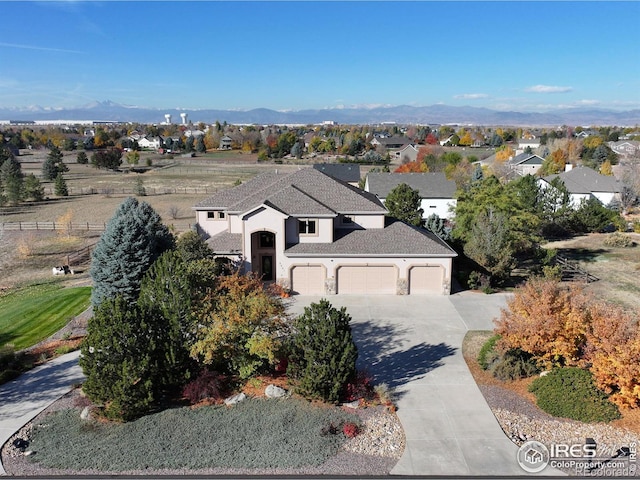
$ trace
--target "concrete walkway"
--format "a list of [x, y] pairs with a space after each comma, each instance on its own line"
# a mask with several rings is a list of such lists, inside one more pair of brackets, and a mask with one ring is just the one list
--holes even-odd
[[[6, 443], [14, 434], [52, 403], [71, 390], [74, 384], [83, 382], [84, 376], [78, 364], [79, 350], [59, 357], [24, 374], [12, 381], [0, 386], [0, 447]], [[0, 475], [7, 475], [2, 466], [0, 457]]]
[[[334, 307], [346, 307], [353, 320], [352, 331], [359, 350], [359, 367], [366, 367], [377, 383], [385, 382], [396, 391], [399, 418], [406, 434], [406, 447], [403, 455], [391, 473], [397, 475], [522, 475], [526, 473], [519, 466], [516, 458], [518, 447], [506, 437], [483, 397], [467, 367], [461, 352], [462, 342], [467, 329], [493, 329], [493, 319], [506, 303], [507, 295], [487, 295], [465, 292], [450, 296], [332, 296], [327, 298]], [[320, 297], [298, 296], [293, 298], [289, 309], [291, 313], [298, 314], [311, 302], [318, 301]]]

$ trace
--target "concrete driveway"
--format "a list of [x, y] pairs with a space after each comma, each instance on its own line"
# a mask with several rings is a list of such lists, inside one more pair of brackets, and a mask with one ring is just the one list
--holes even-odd
[[[385, 382], [396, 391], [399, 418], [406, 434], [406, 447], [403, 455], [391, 473], [398, 475], [525, 475], [516, 460], [518, 447], [507, 439], [468, 370], [461, 351], [463, 337], [468, 329], [493, 329], [493, 319], [506, 303], [507, 296], [502, 294], [490, 295], [465, 292], [451, 296], [334, 296], [326, 297], [334, 307], [346, 307], [353, 320], [352, 331], [359, 350], [359, 367], [368, 369], [377, 382]], [[297, 315], [312, 302], [318, 301], [321, 297], [297, 296], [292, 298], [288, 311]]]
[[[78, 364], [79, 351], [75, 351], [59, 357], [23, 374], [18, 378], [0, 386], [0, 447], [6, 443], [14, 434], [52, 403], [72, 389], [74, 384], [81, 384], [85, 378]], [[0, 475], [6, 475], [0, 459]]]

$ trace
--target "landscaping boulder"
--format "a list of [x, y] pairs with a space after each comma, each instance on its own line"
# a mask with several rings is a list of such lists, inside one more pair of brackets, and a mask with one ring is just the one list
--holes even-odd
[[225, 405], [234, 405], [243, 401], [247, 398], [245, 394], [244, 393], [240, 393], [235, 395], [234, 395], [224, 400]]
[[271, 384], [266, 387], [265, 392], [265, 396], [268, 398], [280, 398], [285, 396], [287, 392], [286, 390], [282, 388], [272, 384]]
[[83, 420], [90, 420], [91, 414], [91, 410], [90, 406], [85, 406], [87, 407], [84, 407], [80, 415], [80, 418]]

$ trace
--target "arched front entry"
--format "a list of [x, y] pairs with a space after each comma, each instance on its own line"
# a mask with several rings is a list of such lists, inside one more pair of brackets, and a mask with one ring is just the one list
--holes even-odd
[[276, 263], [275, 234], [268, 231], [259, 231], [253, 233], [251, 237], [252, 249], [252, 271], [258, 274], [264, 282], [275, 281], [276, 275]]

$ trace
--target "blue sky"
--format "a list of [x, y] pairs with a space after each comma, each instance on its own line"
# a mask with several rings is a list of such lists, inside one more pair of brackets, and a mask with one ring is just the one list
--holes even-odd
[[0, 30], [0, 107], [30, 106], [73, 107], [107, 99], [122, 104], [161, 108], [271, 109], [292, 110], [373, 105], [469, 105], [500, 110], [543, 111], [575, 107], [588, 107], [624, 110], [640, 108], [640, 2], [526, 2], [332, 1], [310, 2], [175, 1], [155, 2], [9, 2], [2, 2], [2, 26]]

